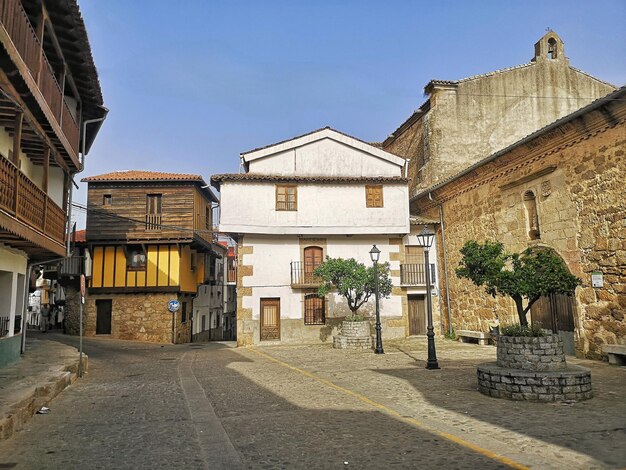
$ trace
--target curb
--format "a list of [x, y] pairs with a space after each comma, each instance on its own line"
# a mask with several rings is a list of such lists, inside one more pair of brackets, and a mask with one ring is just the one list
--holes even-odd
[[[66, 388], [77, 380], [78, 376], [78, 368], [79, 360], [77, 358], [62, 370], [51, 376], [41, 377], [45, 383], [41, 385], [33, 385], [24, 390], [21, 394], [23, 398], [11, 406], [7, 413], [0, 417], [0, 441], [8, 439], [14, 434], [24, 428], [28, 422], [42, 406], [46, 406], [58, 395]], [[83, 354], [83, 367], [85, 373], [88, 369], [88, 357]]]

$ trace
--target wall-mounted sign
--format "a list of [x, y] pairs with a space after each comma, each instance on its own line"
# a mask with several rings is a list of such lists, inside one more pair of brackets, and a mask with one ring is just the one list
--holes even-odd
[[180, 304], [178, 300], [170, 300], [168, 303], [168, 310], [173, 313], [177, 312], [179, 310], [180, 306]]
[[603, 273], [601, 272], [592, 272], [591, 277], [592, 287], [597, 288], [602, 288], [603, 286]]

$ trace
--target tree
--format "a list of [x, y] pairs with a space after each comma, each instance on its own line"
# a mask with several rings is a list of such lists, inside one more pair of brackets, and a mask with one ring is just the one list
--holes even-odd
[[[353, 318], [357, 315], [358, 309], [367, 302], [375, 290], [374, 267], [368, 267], [352, 258], [348, 259], [326, 257], [325, 261], [315, 269], [314, 275], [320, 277], [323, 282], [318, 291], [318, 295], [325, 296], [335, 287], [338, 293], [346, 299]], [[389, 269], [389, 263], [378, 264], [379, 297], [387, 298], [391, 294], [392, 286]]]
[[571, 274], [561, 258], [551, 249], [541, 248], [527, 249], [521, 253], [506, 253], [502, 243], [487, 241], [483, 244], [473, 241], [467, 241], [460, 251], [463, 257], [456, 271], [457, 277], [469, 279], [477, 286], [484, 286], [487, 293], [493, 296], [499, 295], [511, 297], [515, 303], [521, 326], [528, 326], [527, 314], [531, 307], [540, 297], [552, 294], [573, 294], [574, 290], [582, 282], [577, 277]]

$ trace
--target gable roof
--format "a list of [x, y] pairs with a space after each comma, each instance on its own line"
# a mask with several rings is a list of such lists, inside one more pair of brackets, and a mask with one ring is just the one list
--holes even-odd
[[597, 99], [588, 105], [579, 109], [576, 111], [557, 120], [546, 126], [532, 133], [512, 144], [477, 162], [463, 170], [422, 191], [414, 196], [410, 198], [410, 203], [416, 201], [436, 190], [441, 188], [480, 167], [510, 152], [518, 147], [534, 140], [566, 123], [597, 109], [601, 108], [608, 103], [614, 101], [619, 102], [626, 101], [626, 86], [624, 86], [601, 98]]
[[86, 177], [81, 179], [82, 182], [100, 182], [143, 181], [181, 181], [198, 182], [206, 184], [200, 175], [176, 173], [159, 172], [139, 170], [124, 170], [122, 171], [115, 171], [103, 174]]
[[404, 166], [405, 159], [385, 151], [378, 147], [362, 140], [328, 127], [326, 127], [283, 141], [249, 151], [240, 154], [242, 159], [245, 163], [281, 152], [300, 147], [320, 140], [329, 139], [338, 142], [400, 166]]

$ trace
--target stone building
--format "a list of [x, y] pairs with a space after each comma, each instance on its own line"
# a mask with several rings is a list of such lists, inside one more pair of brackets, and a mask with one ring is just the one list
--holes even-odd
[[[624, 183], [626, 179], [626, 88], [622, 88], [552, 123], [504, 149], [485, 157], [461, 172], [416, 194], [411, 200], [412, 208], [423, 216], [437, 219], [443, 214], [438, 232], [438, 256], [445, 271], [440, 275], [443, 289], [441, 308], [444, 321], [455, 329], [487, 331], [496, 314], [503, 323], [515, 321], [515, 307], [505, 298], [493, 299], [468, 281], [458, 279], [454, 273], [461, 257], [459, 250], [467, 240], [500, 240], [508, 251], [521, 251], [529, 247], [551, 248], [562, 257], [571, 272], [583, 281], [572, 299], [545, 299], [541, 308], [553, 311], [563, 320], [559, 330], [570, 330], [576, 353], [579, 357], [602, 358], [604, 344], [626, 344], [626, 194]], [[543, 312], [534, 310], [530, 316], [534, 319]]]
[[409, 159], [408, 170], [410, 193], [412, 195], [455, 174], [484, 157], [504, 148], [542, 127], [566, 115], [615, 90], [614, 86], [591, 76], [571, 66], [565, 54], [564, 42], [551, 30], [535, 44], [534, 57], [528, 63], [455, 81], [443, 80], [431, 80], [425, 88], [428, 99], [382, 143], [383, 150]]

